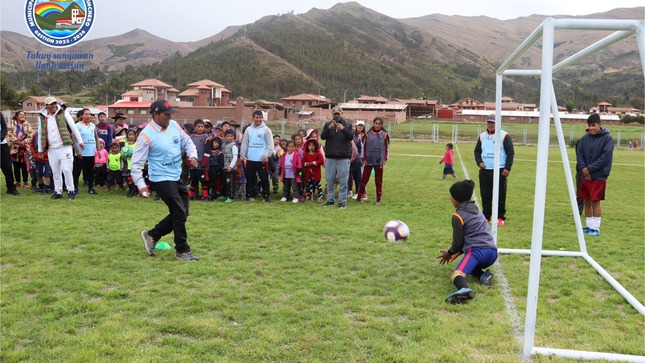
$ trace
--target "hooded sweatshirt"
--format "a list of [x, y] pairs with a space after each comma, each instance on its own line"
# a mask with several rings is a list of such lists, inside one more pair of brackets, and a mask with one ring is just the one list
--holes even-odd
[[614, 143], [612, 137], [607, 129], [602, 128], [597, 135], [588, 134], [584, 135], [580, 141], [576, 150], [577, 162], [576, 168], [579, 172], [586, 166], [591, 174], [592, 180], [606, 180], [609, 176], [612, 165]]

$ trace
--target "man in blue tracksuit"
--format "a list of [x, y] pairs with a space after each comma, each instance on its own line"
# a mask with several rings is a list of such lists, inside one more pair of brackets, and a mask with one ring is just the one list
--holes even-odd
[[264, 202], [269, 202], [269, 193], [268, 162], [273, 153], [273, 137], [271, 129], [263, 122], [263, 113], [259, 110], [253, 111], [253, 124], [245, 129], [241, 146], [240, 155], [245, 167], [247, 201], [252, 201], [258, 196], [257, 185], [257, 178], [259, 177], [262, 188], [263, 198]]
[[189, 137], [175, 121], [170, 119], [175, 111], [167, 100], [158, 100], [151, 103], [150, 110], [153, 121], [148, 124], [139, 135], [131, 161], [131, 175], [139, 191], [139, 195], [146, 198], [150, 196], [149, 189], [143, 177], [143, 167], [148, 161], [148, 174], [151, 186], [168, 207], [170, 213], [150, 230], [141, 232], [141, 237], [147, 253], [153, 257], [156, 243], [165, 235], [173, 232], [177, 259], [188, 261], [200, 260], [192, 252], [187, 241], [186, 222], [188, 214], [188, 191], [181, 179], [182, 151], [185, 151], [189, 159], [189, 164], [193, 167], [197, 167], [197, 154], [195, 146]]
[[[474, 152], [476, 162], [480, 169], [479, 174], [480, 193], [482, 200], [482, 209], [486, 220], [490, 222], [492, 214], [492, 207], [494, 168], [495, 134], [495, 115], [492, 114], [487, 117], [487, 130], [479, 136]], [[498, 172], [500, 174], [498, 208], [498, 218], [497, 222], [498, 226], [504, 226], [506, 217], [506, 200], [507, 178], [510, 173], [514, 157], [514, 150], [511, 137], [504, 130], [500, 130], [502, 143], [500, 150], [500, 168]]]

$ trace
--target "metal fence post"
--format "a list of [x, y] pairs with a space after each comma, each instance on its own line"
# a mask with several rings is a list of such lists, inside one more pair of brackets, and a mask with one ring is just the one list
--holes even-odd
[[621, 141], [621, 129], [619, 129], [617, 135], [617, 148], [620, 149]]
[[409, 138], [411, 143], [412, 142], [414, 138], [413, 137], [413, 122], [410, 122], [410, 133]]

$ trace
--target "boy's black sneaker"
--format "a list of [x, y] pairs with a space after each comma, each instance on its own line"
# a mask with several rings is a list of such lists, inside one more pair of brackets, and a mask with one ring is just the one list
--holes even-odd
[[480, 277], [480, 281], [482, 285], [487, 287], [489, 288], [492, 286], [493, 282], [494, 275], [490, 270], [485, 271], [485, 273]]
[[263, 199], [265, 203], [269, 203], [270, 201], [269, 196], [264, 196]]
[[198, 257], [194, 255], [191, 251], [187, 251], [187, 252], [180, 253], [176, 253], [176, 259], [184, 260], [185, 261], [198, 261], [199, 259]]
[[61, 199], [62, 197], [61, 193], [56, 192], [52, 195], [51, 199], [57, 200], [55, 199]]
[[322, 207], [329, 207], [334, 205], [334, 203], [330, 202], [326, 202], [324, 206]]
[[154, 256], [154, 249], [156, 244], [152, 237], [150, 236], [149, 236], [148, 232], [144, 230], [140, 234], [142, 240], [147, 253], [151, 256]]
[[339, 209], [346, 209], [346, 205], [344, 204], [340, 204], [339, 202]]
[[93, 189], [89, 189], [88, 192], [88, 194], [96, 195], [98, 194], [95, 189], [91, 188]]
[[68, 199], [70, 200], [74, 200], [75, 198], [76, 193], [73, 191], [69, 192], [68, 193]]

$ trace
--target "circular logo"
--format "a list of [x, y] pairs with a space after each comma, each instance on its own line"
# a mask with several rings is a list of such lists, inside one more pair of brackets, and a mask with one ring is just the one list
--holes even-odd
[[50, 47], [63, 48], [71, 46], [79, 42], [89, 33], [94, 21], [94, 4], [92, 0], [62, 0], [58, 1], [36, 0], [27, 0], [25, 8], [25, 17], [28, 28], [38, 41]]

